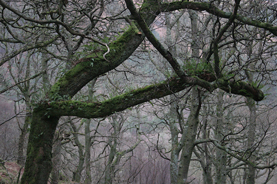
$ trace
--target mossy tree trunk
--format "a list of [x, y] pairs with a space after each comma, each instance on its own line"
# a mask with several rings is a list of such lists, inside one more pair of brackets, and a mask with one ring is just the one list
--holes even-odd
[[46, 184], [48, 180], [52, 167], [51, 158], [52, 160], [52, 143], [57, 124], [58, 124], [59, 117], [46, 117], [40, 112], [33, 112], [33, 115], [31, 124], [31, 128], [28, 145], [27, 152], [27, 159], [25, 165], [25, 171], [21, 181], [22, 184], [30, 184], [37, 183]]

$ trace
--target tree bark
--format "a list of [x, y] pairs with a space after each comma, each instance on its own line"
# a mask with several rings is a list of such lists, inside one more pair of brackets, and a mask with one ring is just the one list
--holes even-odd
[[[249, 125], [247, 135], [247, 151], [249, 155], [249, 161], [253, 163], [256, 161], [254, 152], [253, 147], [255, 142], [256, 134], [256, 105], [254, 100], [250, 98], [246, 98], [246, 104], [248, 107], [250, 114], [249, 121]], [[256, 170], [251, 164], [248, 164], [248, 167], [245, 174], [246, 176], [246, 184], [255, 184]], [[249, 60], [252, 56], [253, 52], [253, 41], [248, 42], [248, 46], [247, 50], [248, 52], [248, 56]], [[245, 73], [250, 83], [253, 83], [254, 79], [254, 73], [249, 71], [245, 70]], [[262, 43], [263, 42], [259, 41], [259, 45], [258, 52], [262, 54]], [[255, 63], [251, 63], [249, 66], [250, 70], [251, 69], [255, 68]]]
[[77, 133], [78, 131], [76, 127], [73, 122], [70, 121], [71, 126], [74, 132], [73, 135], [75, 144], [77, 145], [78, 149], [78, 155], [79, 153], [78, 159], [79, 157], [77, 169], [73, 172], [73, 179], [71, 180], [78, 182], [82, 181], [81, 180], [81, 174], [83, 170], [84, 160], [85, 162], [85, 157], [83, 149], [83, 146], [79, 140], [79, 137]]
[[[179, 171], [178, 178], [178, 184], [188, 183], [190, 182], [188, 178], [189, 167], [192, 155], [195, 145], [196, 144], [194, 144], [197, 132], [197, 128], [199, 123], [199, 114], [201, 107], [201, 100], [200, 91], [197, 90], [198, 86], [194, 86], [192, 89], [191, 94], [191, 102], [190, 113], [187, 122], [187, 129], [183, 131], [183, 133], [181, 141], [182, 147], [182, 151], [180, 159]], [[197, 42], [198, 42], [197, 38], [198, 36], [196, 33], [198, 32], [198, 28], [197, 21], [198, 17], [197, 13], [193, 11], [189, 11], [189, 14], [191, 22], [192, 41], [191, 45], [192, 49], [192, 53], [191, 56], [199, 62], [198, 60], [199, 56], [199, 50]]]
[[[226, 180], [227, 174], [226, 172], [227, 156], [226, 152], [217, 148], [216, 151], [216, 161], [215, 159], [216, 165], [215, 163], [216, 169], [216, 177], [215, 184], [226, 184]], [[223, 94], [225, 94], [221, 91], [219, 91], [217, 96], [218, 102], [217, 100], [217, 105], [216, 109], [217, 117], [215, 131], [215, 138], [220, 142], [222, 141], [224, 134], [225, 130], [224, 132], [223, 112]]]
[[59, 118], [57, 117], [46, 117], [39, 111], [34, 111], [31, 124], [31, 129], [29, 137], [29, 141], [27, 151], [27, 159], [25, 165], [25, 169], [24, 174], [21, 180], [21, 184], [33, 184], [37, 183], [42, 184], [46, 184], [48, 180], [52, 167], [51, 158], [52, 160], [52, 143], [54, 135]]
[[85, 164], [86, 162], [85, 167], [85, 184], [91, 184], [92, 180], [91, 175], [91, 170], [90, 166], [91, 167], [90, 163], [91, 151], [90, 153], [91, 148], [91, 144], [90, 129], [90, 125], [91, 121], [92, 120], [88, 119], [83, 120], [85, 121]]
[[[170, 178], [171, 184], [177, 184], [178, 179], [179, 161], [179, 155], [181, 150], [178, 145], [179, 145], [179, 141], [178, 137], [179, 133], [178, 126], [185, 126], [181, 123], [183, 122], [183, 117], [179, 116], [178, 115], [178, 106], [179, 100], [177, 99], [179, 98], [174, 95], [170, 95], [170, 101], [171, 101], [170, 105], [169, 120], [168, 118], [169, 127], [171, 135], [171, 143], [170, 164]], [[176, 49], [176, 45], [174, 45], [174, 40], [175, 40], [173, 35], [175, 35], [175, 38], [178, 38], [178, 33], [174, 32], [172, 29], [174, 25], [178, 19], [182, 15], [178, 15], [175, 20], [172, 21], [174, 24], [171, 23], [171, 18], [170, 13], [165, 13], [166, 29], [166, 43], [168, 49], [169, 47], [169, 51], [173, 56], [177, 56]], [[180, 127], [181, 130], [184, 127]]]
[[[212, 160], [209, 154], [208, 146], [206, 142], [204, 145], [204, 154], [205, 164], [203, 168], [203, 176], [204, 184], [213, 184], [212, 169]], [[209, 135], [208, 136], [208, 131], [207, 127], [208, 123], [208, 113], [206, 108], [204, 105], [203, 111], [204, 117], [205, 115], [203, 122], [204, 123], [203, 130], [203, 139], [208, 139]]]
[[[110, 137], [109, 136], [108, 144], [110, 149], [109, 153], [108, 160], [106, 167], [105, 176], [105, 184], [112, 184], [114, 180], [116, 172], [116, 166], [118, 165], [121, 155], [117, 153], [120, 152], [117, 150], [118, 146], [118, 138], [123, 125], [121, 121], [125, 121], [122, 119], [117, 120], [116, 116], [112, 116], [111, 120], [111, 124], [113, 128], [113, 131]], [[123, 153], [122, 155], [124, 155]]]
[[178, 103], [176, 97], [173, 95], [170, 96], [172, 102], [170, 108], [170, 113], [169, 117], [170, 117], [169, 121], [169, 125], [171, 136], [171, 146], [170, 165], [170, 172], [171, 184], [177, 184], [178, 179], [179, 161], [179, 155], [180, 153], [178, 136], [179, 132], [177, 127], [178, 121], [183, 121], [177, 118], [184, 118], [182, 117], [178, 117], [177, 110], [178, 112], [177, 105]]
[[61, 167], [60, 169], [61, 161], [61, 143], [62, 139], [58, 134], [60, 133], [56, 133], [56, 136], [55, 141], [53, 145], [53, 152], [52, 156], [53, 156], [52, 160], [53, 168], [51, 174], [51, 184], [58, 184], [59, 182], [60, 171]]
[[[18, 86], [18, 87], [23, 95], [25, 100], [26, 110], [26, 115], [19, 139], [18, 146], [18, 158], [17, 163], [21, 165], [24, 165], [25, 161], [24, 152], [25, 142], [27, 142], [26, 140], [26, 136], [28, 132], [28, 127], [30, 126], [32, 117], [31, 116], [31, 111], [32, 107], [31, 102], [31, 90], [30, 81], [26, 81], [23, 86], [19, 85]], [[30, 78], [30, 60], [28, 60], [25, 74], [25, 78]]]
[[24, 124], [21, 130], [21, 133], [19, 137], [18, 144], [18, 152], [17, 163], [22, 166], [23, 166], [25, 162], [24, 149], [25, 145], [24, 147], [26, 140], [27, 130], [31, 122], [31, 119], [30, 114], [27, 114], [25, 118]]
[[195, 144], [194, 144], [197, 133], [197, 129], [199, 122], [199, 113], [201, 106], [201, 101], [197, 87], [193, 87], [191, 97], [191, 102], [190, 113], [187, 122], [186, 129], [183, 133], [181, 140], [182, 147], [182, 151], [180, 159], [179, 171], [178, 178], [178, 184], [185, 184], [190, 182], [188, 179], [188, 172], [192, 154]]
[[[91, 165], [90, 163], [91, 151], [92, 137], [90, 135], [90, 129], [91, 119], [85, 119], [85, 154], [85, 173], [86, 171], [85, 180], [85, 184], [90, 184], [92, 182], [91, 173]], [[89, 101], [93, 101], [93, 92], [95, 84], [97, 79], [93, 79], [88, 85], [89, 88], [88, 95], [89, 93], [88, 98]]]
[[[251, 153], [250, 159], [249, 157], [250, 162], [255, 163], [255, 159], [253, 147], [255, 142], [256, 130], [256, 107], [255, 102], [253, 99], [247, 98], [247, 105], [249, 109], [250, 113], [249, 127], [247, 135], [248, 139], [247, 140], [247, 149], [249, 153], [250, 155]], [[248, 164], [248, 168], [246, 171], [246, 183], [249, 184], [255, 184], [256, 169], [252, 166], [253, 165]]]

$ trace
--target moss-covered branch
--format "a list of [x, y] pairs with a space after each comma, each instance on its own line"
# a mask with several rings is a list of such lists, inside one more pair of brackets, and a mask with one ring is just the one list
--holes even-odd
[[94, 118], [105, 117], [110, 115], [116, 112], [124, 110], [128, 108], [148, 101], [166, 96], [180, 91], [185, 89], [190, 86], [197, 85], [210, 91], [211, 93], [215, 88], [220, 88], [225, 91], [228, 92], [253, 98], [254, 100], [259, 101], [263, 99], [264, 95], [262, 91], [244, 82], [226, 81], [223, 79], [218, 80], [217, 82], [211, 83], [199, 78], [194, 76], [190, 77], [186, 76], [181, 79], [179, 77], [170, 79], [161, 83], [151, 85], [131, 91], [122, 95], [117, 96], [111, 99], [101, 102], [90, 103], [77, 101], [60, 101], [46, 102], [40, 105], [36, 110], [37, 111], [41, 110], [45, 112], [45, 108], [48, 111], [43, 115], [48, 117], [55, 116], [76, 116], [84, 118]]
[[45, 113], [45, 116], [76, 116], [86, 118], [94, 118], [105, 117], [110, 115], [116, 112], [121, 111], [141, 103], [146, 102], [153, 99], [160, 98], [173, 93], [180, 91], [197, 82], [198, 81], [191, 77], [191, 84], [187, 84], [183, 83], [179, 78], [171, 78], [171, 79], [158, 84], [151, 85], [131, 91], [122, 95], [117, 96], [113, 98], [102, 102], [90, 103], [75, 101], [60, 101], [46, 102], [40, 105], [36, 110], [38, 111], [47, 109], [47, 113]]
[[[78, 91], [90, 81], [95, 78], [115, 68], [131, 56], [132, 53], [134, 52], [144, 39], [144, 34], [137, 34], [137, 28], [135, 29], [131, 25], [120, 37], [113, 42], [108, 45], [110, 52], [105, 56], [107, 60], [103, 57], [93, 58], [93, 60], [89, 58], [84, 58], [74, 63], [79, 63], [64, 75], [52, 88], [50, 94], [54, 95], [58, 94], [62, 96], [66, 95], [71, 97], [75, 95]], [[152, 0], [146, 0], [143, 4], [140, 11], [146, 22], [148, 26], [155, 20], [156, 16], [155, 12], [159, 12], [159, 7], [157, 3], [153, 3]], [[97, 54], [102, 57], [108, 50], [104, 50], [100, 53]], [[150, 8], [153, 13], [150, 13]]]
[[259, 89], [243, 81], [228, 80], [220, 79], [217, 82], [218, 87], [228, 93], [230, 93], [244, 96], [249, 97], [255, 100], [256, 101], [261, 101], [264, 97], [264, 93]]
[[[59, 80], [52, 88], [51, 91], [52, 94], [58, 94], [61, 96], [67, 95], [71, 97], [75, 95], [78, 91], [90, 81], [95, 78], [115, 68], [128, 58], [132, 54], [142, 41], [144, 37], [135, 33], [137, 32], [130, 27], [123, 35], [109, 45], [110, 51], [106, 56], [107, 60], [103, 57], [93, 58], [84, 58], [79, 60], [77, 65], [69, 71], [62, 77]], [[107, 50], [103, 50], [102, 53], [97, 54], [102, 57]]]
[[[103, 58], [94, 58], [94, 61], [88, 58], [84, 59], [81, 59], [79, 63], [72, 69], [68, 72], [55, 84], [51, 90], [51, 94], [58, 94], [61, 96], [67, 95], [72, 97], [84, 86], [90, 81], [95, 78], [113, 69], [119, 65], [127, 59], [131, 55], [144, 39], [144, 34], [137, 34], [137, 30], [133, 29], [131, 25], [130, 28], [120, 37], [109, 45], [111, 51], [106, 55], [107, 61]], [[146, 25], [150, 25], [154, 20], [158, 13], [168, 11], [172, 11], [186, 8], [201, 11], [206, 11], [212, 14], [225, 18], [230, 18], [232, 15], [232, 13], [225, 12], [208, 3], [190, 2], [182, 2], [162, 3], [161, 5], [153, 0], [148, 0], [143, 3], [140, 9], [140, 13], [141, 17], [145, 20]], [[240, 15], [236, 15], [236, 19], [241, 21], [247, 24], [259, 27], [264, 28], [270, 31], [277, 36], [277, 28], [270, 24], [254, 20], [249, 19]], [[103, 54], [99, 53], [100, 56], [104, 54], [107, 51], [103, 50]]]

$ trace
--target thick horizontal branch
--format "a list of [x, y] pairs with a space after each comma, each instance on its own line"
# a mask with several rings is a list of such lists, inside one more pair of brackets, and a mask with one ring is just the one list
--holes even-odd
[[[105, 117], [117, 112], [124, 110], [128, 108], [151, 100], [163, 97], [170, 94], [178, 92], [190, 86], [190, 85], [186, 84], [182, 84], [181, 79], [172, 78], [166, 81], [159, 84], [150, 85], [145, 87], [134, 90], [124, 94], [102, 102], [89, 103], [76, 101], [62, 101], [42, 104], [37, 110], [42, 109], [42, 110], [48, 108], [48, 112], [44, 115], [49, 116], [76, 116], [84, 118], [94, 118]], [[197, 80], [190, 80], [195, 82]]]
[[264, 93], [259, 89], [245, 82], [241, 81], [229, 80], [219, 79], [217, 82], [217, 87], [229, 93], [240, 95], [254, 99], [255, 101], [259, 101], [263, 100], [264, 96]]
[[96, 118], [105, 117], [117, 112], [121, 111], [134, 106], [151, 100], [156, 99], [178, 92], [187, 88], [194, 85], [197, 85], [210, 91], [211, 93], [215, 88], [220, 88], [228, 92], [229, 89], [231, 89], [231, 93], [251, 97], [258, 101], [263, 99], [263, 93], [258, 89], [253, 87], [246, 83], [242, 82], [234, 82], [230, 83], [220, 79], [217, 83], [213, 82], [211, 83], [194, 76], [190, 77], [186, 76], [181, 79], [179, 77], [175, 77], [160, 83], [151, 85], [131, 91], [122, 95], [113, 98], [102, 102], [89, 103], [85, 102], [73, 101], [66, 101], [46, 102], [42, 104], [36, 109], [37, 111], [47, 109], [47, 112], [43, 115], [48, 116], [76, 116], [84, 118]]

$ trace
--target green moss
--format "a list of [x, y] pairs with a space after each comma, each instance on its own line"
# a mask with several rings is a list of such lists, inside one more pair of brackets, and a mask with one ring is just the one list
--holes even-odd
[[199, 62], [195, 60], [191, 59], [192, 60], [186, 61], [184, 62], [183, 69], [188, 75], [192, 76], [196, 75], [194, 76], [199, 76], [199, 75], [204, 73], [205, 72], [213, 73], [213, 69], [210, 63], [199, 61], [201, 62]]
[[240, 94], [244, 94], [248, 96], [251, 95], [249, 91], [248, 93], [248, 91], [244, 89], [240, 89], [238, 93]]
[[22, 179], [22, 183], [29, 183], [27, 184], [37, 183], [38, 178], [44, 174], [51, 171], [51, 157], [52, 143], [55, 130], [58, 123], [58, 118], [56, 117], [46, 118], [41, 115], [46, 111], [44, 110], [46, 104], [42, 104], [41, 107], [36, 108], [33, 114], [29, 139], [27, 154], [27, 158], [25, 166], [25, 171]]
[[116, 40], [109, 45], [109, 46], [111, 50], [111, 54], [114, 50], [113, 49], [117, 48], [117, 49], [125, 45], [127, 40], [128, 42], [132, 36], [133, 37], [135, 34], [136, 36], [136, 31], [137, 30], [133, 29], [130, 25], [129, 28]]

